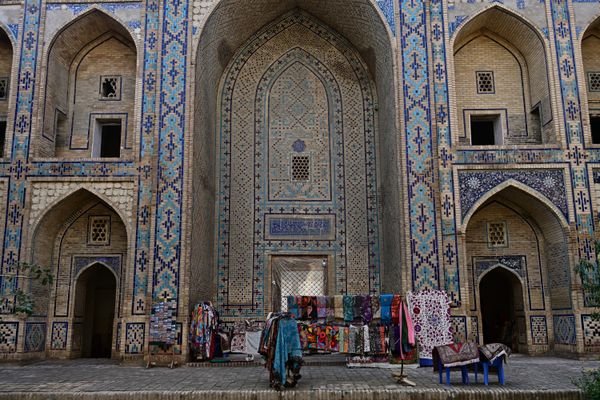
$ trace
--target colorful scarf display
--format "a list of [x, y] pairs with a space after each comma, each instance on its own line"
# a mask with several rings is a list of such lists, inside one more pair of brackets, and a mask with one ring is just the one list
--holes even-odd
[[390, 294], [384, 294], [380, 296], [380, 304], [381, 324], [388, 325], [392, 323], [391, 309], [394, 295]]
[[214, 357], [216, 348], [217, 330], [219, 324], [217, 312], [210, 302], [207, 302], [197, 305], [192, 309], [189, 339], [190, 345], [193, 355], [197, 359], [204, 359], [209, 360]]
[[453, 343], [453, 339], [451, 331], [450, 312], [449, 301], [447, 295], [444, 291], [426, 289], [418, 292], [409, 292], [407, 296], [408, 305], [408, 309], [411, 315], [417, 339], [419, 343], [419, 357], [422, 365], [431, 364], [432, 360], [432, 352], [435, 347]]
[[406, 359], [413, 355], [415, 347], [415, 334], [407, 305], [399, 295], [339, 295], [330, 297], [288, 296], [288, 309], [291, 315], [299, 315], [297, 328], [301, 350], [308, 352], [336, 352], [350, 355], [365, 356], [379, 356], [391, 353], [397, 358]]
[[290, 313], [282, 313], [275, 315], [268, 319], [265, 329], [261, 338], [260, 351], [266, 358], [266, 367], [270, 373], [270, 381], [271, 387], [278, 389], [282, 387], [294, 387], [300, 378], [300, 370], [302, 363], [302, 353], [300, 337], [296, 320], [292, 318]]

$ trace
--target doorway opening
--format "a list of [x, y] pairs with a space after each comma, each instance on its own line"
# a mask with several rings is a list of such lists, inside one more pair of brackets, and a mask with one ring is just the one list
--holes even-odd
[[328, 285], [327, 272], [329, 260], [327, 256], [301, 256], [292, 255], [288, 256], [272, 256], [271, 261], [272, 274], [271, 305], [271, 312], [287, 311], [287, 296], [326, 296], [328, 293], [327, 287]]
[[83, 321], [81, 343], [81, 356], [85, 358], [111, 358], [116, 290], [116, 279], [114, 274], [104, 265], [96, 263], [85, 270], [77, 279], [76, 291], [75, 316], [83, 315]]
[[523, 301], [522, 286], [520, 280], [511, 272], [503, 267], [496, 267], [485, 275], [480, 281], [479, 288], [483, 326], [483, 333], [484, 343], [503, 343], [509, 347], [514, 351], [518, 351], [518, 334], [517, 317], [523, 315]]

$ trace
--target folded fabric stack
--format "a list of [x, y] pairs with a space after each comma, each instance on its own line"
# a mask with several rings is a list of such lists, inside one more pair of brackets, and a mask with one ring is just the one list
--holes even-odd
[[217, 333], [219, 324], [217, 311], [210, 302], [205, 302], [196, 306], [192, 309], [190, 331], [190, 343], [192, 352], [196, 359], [205, 359], [209, 360], [213, 358], [217, 349], [217, 343], [218, 337]]
[[297, 322], [290, 313], [281, 313], [273, 315], [267, 320], [265, 330], [264, 328], [259, 346], [259, 353], [266, 357], [266, 367], [270, 373], [270, 386], [278, 390], [284, 387], [294, 387], [300, 378], [300, 370], [302, 363], [302, 352]]

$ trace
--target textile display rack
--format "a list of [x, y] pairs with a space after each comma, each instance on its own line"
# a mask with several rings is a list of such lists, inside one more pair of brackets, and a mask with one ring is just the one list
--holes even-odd
[[191, 313], [190, 333], [189, 334], [190, 349], [192, 354], [192, 358], [196, 360], [208, 361], [213, 359], [217, 355], [222, 353], [220, 342], [220, 336], [218, 335], [219, 323], [219, 316], [217, 311], [211, 302], [204, 302], [194, 306]]
[[[149, 337], [148, 347], [149, 345], [148, 358], [146, 368], [158, 365], [157, 360], [161, 357], [167, 356], [171, 360], [168, 363], [169, 368], [173, 368], [178, 363], [175, 359], [175, 347], [177, 339], [177, 328], [176, 319], [177, 301], [174, 299], [162, 299], [154, 303], [151, 309]], [[167, 354], [159, 354], [159, 350], [166, 352], [170, 350]]]
[[[400, 374], [393, 374], [399, 383], [414, 385], [404, 374], [404, 361], [413, 358], [415, 350], [415, 333], [407, 304], [400, 295], [385, 294], [381, 295], [296, 296], [287, 296], [287, 313], [274, 314], [267, 322], [267, 327], [263, 332], [260, 349], [267, 359], [266, 366], [271, 374], [271, 386], [277, 388], [294, 386], [299, 375], [302, 353], [340, 353], [350, 356], [383, 358], [388, 362], [390, 355], [402, 363]], [[292, 332], [291, 326], [296, 327]]]

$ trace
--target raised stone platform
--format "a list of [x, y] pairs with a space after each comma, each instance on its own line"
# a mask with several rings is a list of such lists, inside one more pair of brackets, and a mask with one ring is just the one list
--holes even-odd
[[264, 368], [256, 366], [223, 368], [192, 368], [186, 366], [174, 369], [162, 368], [146, 369], [140, 366], [120, 365], [112, 361], [86, 360], [44, 361], [26, 364], [0, 364], [0, 399], [165, 399], [201, 399], [236, 400], [259, 399], [330, 400], [339, 399], [352, 400], [369, 399], [386, 400], [407, 398], [420, 400], [455, 399], [548, 399], [555, 400], [580, 399], [581, 394], [571, 381], [580, 376], [583, 369], [600, 367], [600, 362], [571, 360], [547, 357], [527, 357], [518, 355], [511, 358], [506, 368], [507, 385], [498, 386], [496, 376], [490, 378], [491, 384], [487, 387], [482, 384], [482, 376], [479, 384], [460, 385], [460, 372], [453, 373], [452, 388], [437, 383], [437, 377], [430, 368], [406, 367], [409, 378], [417, 383], [417, 388], [400, 387], [390, 376], [394, 369], [348, 368], [341, 366], [305, 366], [302, 371], [303, 376], [297, 388], [277, 393], [268, 387], [268, 373]]

